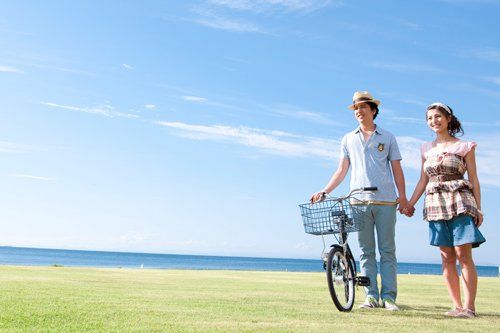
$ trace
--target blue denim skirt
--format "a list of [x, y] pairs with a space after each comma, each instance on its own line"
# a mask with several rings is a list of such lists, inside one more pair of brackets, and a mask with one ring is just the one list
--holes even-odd
[[473, 247], [478, 247], [480, 244], [485, 242], [485, 239], [475, 224], [472, 216], [462, 214], [455, 217], [450, 220], [445, 220], [429, 221], [429, 237], [430, 245], [437, 246], [447, 246], [449, 247], [458, 246], [471, 243]]

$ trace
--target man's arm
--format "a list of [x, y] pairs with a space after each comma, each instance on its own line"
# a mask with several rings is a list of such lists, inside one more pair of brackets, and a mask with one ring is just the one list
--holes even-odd
[[405, 180], [403, 171], [401, 165], [401, 160], [394, 160], [390, 161], [394, 179], [398, 192], [399, 198], [399, 211], [401, 212], [406, 208], [408, 208], [408, 203], [406, 195], [405, 186]]
[[350, 163], [348, 158], [344, 157], [340, 159], [338, 168], [332, 176], [330, 180], [323, 190], [315, 193], [311, 196], [310, 201], [314, 203], [315, 202], [321, 200], [323, 196], [323, 192], [325, 193], [329, 193], [333, 191], [344, 179], [350, 167]]

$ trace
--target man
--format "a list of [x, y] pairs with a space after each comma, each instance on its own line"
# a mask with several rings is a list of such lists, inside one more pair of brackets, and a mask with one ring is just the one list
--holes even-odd
[[[358, 239], [361, 251], [360, 262], [362, 274], [370, 278], [370, 286], [365, 288], [367, 296], [364, 303], [360, 307], [369, 309], [382, 306], [388, 310], [398, 311], [399, 309], [395, 302], [397, 295], [397, 264], [395, 252], [395, 239], [396, 207], [398, 203], [400, 212], [404, 209], [411, 210], [406, 197], [404, 175], [400, 163], [401, 157], [395, 137], [375, 124], [374, 120], [379, 112], [380, 101], [375, 99], [368, 91], [359, 91], [354, 93], [353, 102], [348, 108], [354, 111], [354, 115], [359, 124], [358, 128], [344, 136], [341, 142], [341, 149], [339, 166], [324, 189], [312, 195], [311, 201], [315, 202], [322, 199], [326, 193], [333, 191], [344, 179], [351, 165], [352, 169], [350, 185], [351, 189], [366, 187], [378, 187], [376, 192], [364, 192], [360, 198], [368, 203], [366, 210], [368, 218], [358, 235]], [[377, 278], [378, 273], [375, 249], [375, 230], [376, 230], [378, 249], [380, 256], [380, 272], [382, 285], [379, 293]], [[394, 182], [398, 190], [399, 200], [395, 191]]]

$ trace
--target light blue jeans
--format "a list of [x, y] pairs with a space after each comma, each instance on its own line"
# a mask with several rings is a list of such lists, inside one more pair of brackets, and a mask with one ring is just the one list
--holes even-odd
[[[364, 288], [368, 297], [372, 296], [376, 299], [390, 299], [395, 301], [397, 296], [397, 267], [395, 239], [396, 211], [396, 206], [372, 205], [368, 205], [363, 207], [366, 212], [367, 218], [363, 220], [364, 224], [358, 234], [358, 239], [361, 252], [360, 258], [361, 274], [370, 278], [370, 286]], [[376, 257], [375, 230], [377, 237], [378, 251], [380, 255], [380, 260], [381, 290], [379, 293], [377, 278], [378, 273]]]

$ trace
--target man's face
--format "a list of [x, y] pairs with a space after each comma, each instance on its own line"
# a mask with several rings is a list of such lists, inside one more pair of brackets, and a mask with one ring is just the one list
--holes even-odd
[[354, 114], [358, 122], [369, 121], [373, 121], [373, 118], [375, 111], [371, 109], [369, 105], [366, 103], [359, 103], [354, 106]]

